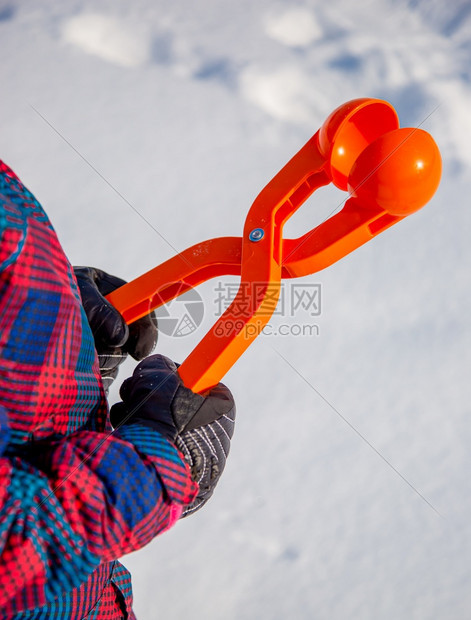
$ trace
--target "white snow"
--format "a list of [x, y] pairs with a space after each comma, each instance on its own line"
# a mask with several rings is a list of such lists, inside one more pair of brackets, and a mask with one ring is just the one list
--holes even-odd
[[[308, 139], [337, 105], [352, 98], [368, 96], [385, 98], [396, 107], [402, 126], [420, 126], [434, 135], [445, 162], [441, 186], [430, 204], [327, 270], [301, 280], [322, 285], [322, 310], [318, 317], [299, 307], [294, 316], [275, 316], [273, 326], [311, 324], [318, 326], [311, 337], [272, 335], [259, 338], [226, 377], [238, 403], [238, 422], [229, 464], [216, 494], [206, 508], [123, 561], [133, 573], [136, 612], [139, 620], [191, 618], [195, 620], [348, 620], [467, 620], [470, 615], [471, 410], [470, 241], [470, 86], [469, 1], [431, 2], [412, 0], [253, 1], [125, 0], [0, 1], [1, 96], [0, 101], [0, 156], [12, 166], [45, 206], [73, 263], [96, 265], [129, 280], [183, 249], [208, 237], [241, 234], [246, 211], [261, 188]], [[332, 187], [319, 191], [286, 226], [286, 236], [300, 236], [340, 206], [346, 195]], [[161, 335], [159, 350], [180, 362], [216, 319], [218, 283], [208, 283], [198, 289], [206, 304], [203, 325], [191, 335], [178, 338]], [[223, 278], [221, 286], [235, 285], [235, 278]]]
[[318, 98], [314, 96], [311, 88], [305, 88], [309, 78], [304, 71], [300, 69], [294, 64], [287, 64], [268, 70], [257, 67], [250, 67], [241, 72], [239, 79], [240, 92], [249, 102], [257, 106], [264, 112], [278, 120], [289, 121], [296, 123], [307, 123], [312, 116]]
[[150, 53], [150, 45], [145, 39], [142, 33], [130, 32], [125, 20], [103, 14], [91, 13], [83, 13], [67, 19], [62, 26], [62, 34], [65, 41], [76, 46], [84, 52], [95, 55], [102, 59], [124, 67], [136, 67], [148, 60]]
[[281, 12], [274, 13], [266, 18], [266, 31], [269, 36], [283, 44], [294, 47], [303, 47], [311, 44], [322, 36], [322, 29], [318, 24], [312, 11], [303, 7], [298, 7], [294, 8], [290, 8]]

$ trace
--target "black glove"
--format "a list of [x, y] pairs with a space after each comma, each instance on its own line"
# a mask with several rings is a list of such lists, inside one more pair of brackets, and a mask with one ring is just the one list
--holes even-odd
[[138, 423], [155, 429], [175, 444], [189, 464], [193, 479], [199, 484], [199, 492], [193, 503], [186, 507], [182, 516], [186, 516], [202, 507], [210, 497], [224, 469], [234, 428], [235, 412], [235, 404], [231, 393], [225, 385], [219, 384], [213, 388], [206, 397], [195, 393], [184, 386], [177, 372], [177, 365], [169, 359], [160, 355], [154, 355], [146, 359], [137, 366], [132, 377], [124, 381], [119, 392], [123, 401], [113, 406], [110, 413], [112, 425], [117, 428], [124, 424]]
[[82, 303], [93, 334], [98, 355], [100, 369], [106, 394], [118, 373], [119, 367], [129, 354], [138, 361], [149, 355], [155, 347], [157, 340], [157, 320], [154, 313], [140, 319], [128, 327], [120, 314], [104, 297], [127, 282], [96, 268], [88, 267], [73, 267], [82, 299]]

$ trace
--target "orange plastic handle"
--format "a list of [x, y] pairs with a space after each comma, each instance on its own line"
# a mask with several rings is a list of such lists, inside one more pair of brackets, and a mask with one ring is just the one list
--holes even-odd
[[[210, 239], [193, 246], [110, 294], [108, 298], [130, 323], [204, 281], [222, 275], [241, 275], [241, 284], [235, 299], [180, 366], [179, 373], [186, 386], [200, 394], [218, 383], [269, 321], [276, 307], [282, 279], [307, 275], [329, 266], [428, 202], [438, 187], [441, 174], [441, 157], [437, 146], [429, 134], [419, 129], [400, 129], [396, 113], [390, 103], [375, 99], [357, 99], [342, 105], [331, 114], [320, 129], [258, 195], [247, 215], [242, 236]], [[283, 225], [315, 190], [331, 182], [351, 195], [341, 211], [298, 239], [283, 239]]]

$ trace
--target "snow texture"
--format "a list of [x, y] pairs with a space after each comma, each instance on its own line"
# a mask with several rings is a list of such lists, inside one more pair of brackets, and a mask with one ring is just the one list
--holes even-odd
[[[272, 325], [317, 325], [310, 336], [272, 334], [259, 338], [226, 377], [238, 403], [238, 421], [231, 454], [220, 488], [206, 508], [124, 561], [132, 573], [138, 619], [249, 620], [262, 619], [466, 620], [470, 617], [471, 523], [471, 449], [470, 208], [471, 11], [469, 1], [381, 0], [308, 0], [172, 1], [20, 0], [0, 3], [1, 86], [0, 109], [1, 157], [15, 169], [47, 208], [72, 263], [95, 265], [130, 280], [184, 248], [208, 237], [241, 234], [246, 211], [261, 188], [316, 130], [335, 107], [353, 97], [381, 97], [394, 104], [403, 126], [419, 126], [432, 133], [441, 149], [444, 163], [442, 185], [429, 205], [329, 269], [301, 281], [321, 285], [321, 315], [301, 306], [292, 317], [287, 306]], [[202, 325], [187, 337], [160, 337], [159, 350], [180, 362], [215, 320], [222, 291], [233, 290], [236, 280], [227, 278], [199, 287], [206, 306]], [[346, 196], [332, 187], [319, 191], [286, 226], [286, 236], [300, 236], [341, 205]]]

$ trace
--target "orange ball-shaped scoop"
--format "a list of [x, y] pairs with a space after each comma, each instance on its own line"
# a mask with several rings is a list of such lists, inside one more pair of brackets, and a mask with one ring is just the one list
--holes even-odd
[[378, 205], [390, 214], [397, 216], [405, 216], [416, 211], [422, 207], [431, 199], [438, 187], [440, 181], [442, 165], [439, 149], [430, 134], [421, 129], [404, 128], [391, 131], [378, 138], [364, 149], [353, 164], [348, 180], [349, 192], [358, 199], [360, 203], [366, 206]]
[[383, 134], [399, 127], [399, 121], [396, 113], [392, 105], [383, 100], [368, 98], [363, 98], [350, 101], [340, 106], [329, 115], [319, 131], [318, 138], [319, 150], [328, 162], [328, 171], [333, 183], [340, 189], [347, 190], [348, 177], [352, 166], [357, 158], [367, 145]]

